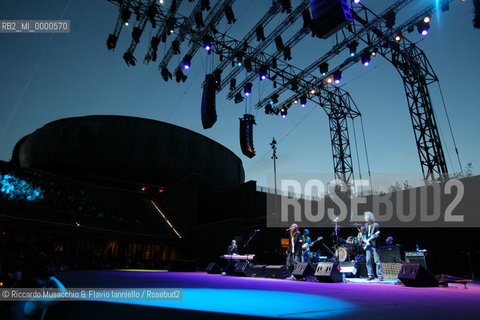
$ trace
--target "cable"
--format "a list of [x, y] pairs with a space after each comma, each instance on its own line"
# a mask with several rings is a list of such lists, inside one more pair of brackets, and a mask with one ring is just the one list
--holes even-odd
[[454, 145], [455, 150], [460, 168], [461, 173], [464, 174], [463, 169], [459, 155], [459, 154], [452, 128], [449, 115], [447, 110], [446, 105], [444, 98], [442, 89], [440, 83], [440, 81], [437, 81], [438, 85], [444, 109], [449, 127], [450, 133], [451, 134]]
[[[358, 146], [356, 135], [356, 131], [354, 121], [354, 119], [352, 119], [351, 118], [353, 131], [356, 154], [358, 168], [359, 172], [359, 177], [361, 181], [362, 179], [362, 174], [359, 157]], [[361, 184], [361, 190], [363, 194], [363, 184]]]
[[366, 157], [368, 173], [371, 187], [372, 195], [373, 193], [373, 183], [371, 175], [369, 160], [368, 154], [366, 141], [363, 122], [363, 118], [360, 114], [360, 119], [361, 123], [362, 133], [364, 145]]

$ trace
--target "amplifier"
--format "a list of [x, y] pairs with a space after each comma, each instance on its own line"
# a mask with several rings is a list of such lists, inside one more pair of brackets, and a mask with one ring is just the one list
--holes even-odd
[[380, 254], [380, 261], [383, 263], [398, 263], [402, 264], [403, 263], [401, 247], [397, 246], [382, 246], [379, 248]]
[[413, 251], [415, 252], [405, 252], [405, 261], [408, 263], [419, 263], [428, 271], [425, 257], [425, 253], [421, 252]]

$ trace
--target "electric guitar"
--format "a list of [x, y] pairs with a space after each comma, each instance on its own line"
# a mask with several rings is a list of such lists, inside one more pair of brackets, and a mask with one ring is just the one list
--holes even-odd
[[365, 237], [364, 235], [363, 245], [362, 245], [364, 250], [366, 250], [370, 245], [370, 241], [376, 237], [376, 236], [380, 234], [380, 231], [378, 231], [375, 233], [367, 239], [365, 234]]
[[316, 239], [316, 240], [309, 244], [310, 243], [306, 243], [302, 245], [302, 252], [304, 252], [310, 248], [312, 246], [318, 241], [322, 240], [324, 238], [321, 236]]

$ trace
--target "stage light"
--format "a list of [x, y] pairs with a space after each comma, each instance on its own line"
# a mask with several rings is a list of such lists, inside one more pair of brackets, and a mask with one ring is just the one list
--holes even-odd
[[287, 109], [284, 107], [283, 106], [280, 110], [281, 116], [282, 118], [286, 118], [287, 114]]
[[239, 67], [241, 67], [243, 63], [243, 54], [240, 52], [239, 51], [236, 55], [236, 65]]
[[347, 45], [347, 49], [348, 48], [350, 52], [350, 56], [355, 56], [357, 51], [358, 43], [357, 41], [352, 41], [351, 43]]
[[234, 15], [234, 13], [232, 7], [229, 5], [228, 4], [225, 8], [225, 15], [227, 19], [229, 25], [230, 24], [235, 23], [237, 21]]
[[171, 80], [173, 76], [166, 67], [163, 67], [161, 71], [161, 74], [165, 82], [167, 82], [170, 78]]
[[280, 35], [278, 35], [274, 40], [276, 47], [278, 51], [282, 51], [284, 50], [284, 46], [283, 41]]
[[195, 11], [194, 18], [197, 29], [200, 29], [204, 27], [205, 26], [202, 13], [201, 11], [197, 11], [196, 13]]
[[246, 97], [247, 95], [247, 97], [251, 94], [252, 88], [252, 83], [248, 82], [250, 83], [245, 84], [244, 89], [244, 93]]
[[277, 59], [274, 57], [272, 57], [271, 66], [274, 70], [275, 69], [277, 68]]
[[329, 66], [327, 62], [322, 62], [324, 63], [321, 63], [319, 67], [320, 71], [320, 72], [322, 75], [326, 75], [328, 72], [328, 70]]
[[234, 96], [234, 100], [235, 104], [242, 103], [240, 102], [244, 101], [244, 97], [242, 96], [240, 92], [239, 92]]
[[171, 44], [172, 50], [174, 55], [180, 54], [180, 45], [178, 40], [173, 40]]
[[131, 12], [127, 9], [129, 8], [123, 8], [121, 12], [121, 19], [124, 23], [127, 27], [128, 26], [128, 22], [131, 16]]
[[270, 104], [267, 104], [265, 107], [265, 114], [269, 114], [273, 113], [273, 110]]
[[396, 13], [393, 11], [389, 11], [389, 12], [385, 14], [385, 23], [386, 27], [392, 29], [396, 22]]
[[167, 19], [166, 24], [166, 30], [169, 30], [169, 34], [172, 34], [175, 27], [176, 21], [177, 21], [176, 18], [172, 17], [171, 17]]
[[369, 52], [364, 52], [366, 53], [363, 53], [361, 57], [362, 63], [366, 68], [369, 65], [371, 60], [370, 56], [371, 56]]
[[333, 75], [334, 80], [336, 84], [339, 84], [341, 80], [341, 78], [342, 72], [339, 70], [337, 70]]
[[278, 103], [278, 99], [279, 95], [275, 93], [276, 94], [272, 94], [270, 103], [273, 104]]
[[160, 38], [156, 37], [152, 37], [151, 42], [151, 48], [156, 52], [158, 50], [158, 46], [160, 42]]
[[107, 48], [110, 50], [114, 49], [116, 46], [116, 42], [117, 44], [118, 37], [112, 34], [109, 34], [107, 41]]
[[178, 69], [175, 73], [176, 81], [178, 84], [181, 80], [181, 82], [185, 82], [187, 78], [187, 76], [183, 73], [181, 69]]
[[327, 77], [326, 81], [328, 84], [332, 84], [334, 80], [333, 77], [334, 76], [329, 75], [331, 76]]
[[128, 67], [129, 66], [135, 66], [136, 64], [136, 59], [133, 55], [133, 53], [129, 50], [128, 50], [124, 53], [123, 57]]
[[371, 55], [372, 56], [376, 56], [377, 55], [377, 51], [375, 47], [373, 50], [372, 48]]
[[284, 60], [288, 61], [292, 59], [291, 52], [291, 48], [289, 46], [285, 46], [284, 49]]
[[132, 38], [136, 43], [140, 42], [140, 38], [142, 34], [143, 30], [137, 27], [134, 27], [132, 31]]
[[164, 0], [159, 0], [160, 5], [161, 4], [164, 4]]
[[207, 10], [207, 11], [211, 9], [210, 5], [210, 1], [208, 0], [202, 0], [200, 1], [201, 5], [201, 9], [202, 11]]
[[232, 78], [230, 81], [230, 90], [234, 90], [236, 87], [236, 78]]
[[257, 41], [262, 41], [266, 40], [264, 33], [264, 29], [262, 25], [260, 25], [256, 28], [255, 32], [256, 32]]
[[396, 42], [397, 40], [397, 42], [401, 41], [402, 38], [402, 34], [401, 33], [397, 33], [394, 38]]
[[423, 22], [426, 23], [430, 23], [431, 19], [430, 16], [426, 16], [425, 18], [424, 16]]
[[251, 72], [252, 70], [252, 63], [251, 59], [247, 58], [246, 58], [244, 62], [244, 65], [247, 72]]
[[428, 33], [430, 26], [430, 24], [423, 21], [422, 21], [417, 24], [417, 29], [420, 34], [424, 36], [426, 36]]
[[301, 107], [305, 107], [307, 102], [307, 98], [306, 95], [302, 95], [300, 98], [300, 101]]
[[310, 92], [310, 94], [315, 95], [316, 91], [315, 89], [311, 89]]
[[291, 90], [293, 91], [297, 91], [298, 89], [298, 81], [296, 80], [292, 80], [291, 83]]
[[260, 77], [260, 80], [264, 80], [267, 79], [268, 75], [268, 69], [266, 67], [262, 66], [260, 69], [259, 73]]
[[294, 104], [298, 104], [298, 99], [295, 99], [294, 102]]
[[210, 52], [212, 48], [212, 39], [213, 41], [212, 37], [211, 37], [207, 35], [207, 36], [204, 37], [203, 42], [204, 47], [207, 52], [210, 53]]
[[185, 56], [182, 61], [183, 68], [187, 70], [190, 69], [191, 65], [191, 58], [193, 58], [189, 55], [185, 55]]
[[357, 4], [361, 2], [361, 0], [354, 0], [354, 3]]
[[292, 9], [291, 2], [290, 0], [282, 0], [280, 1], [281, 3], [282, 8], [281, 12], [283, 13], [288, 12], [286, 13], [291, 13]]
[[147, 14], [148, 18], [152, 25], [152, 28], [156, 28], [156, 23], [155, 18], [158, 12], [157, 7], [154, 3], [147, 8]]

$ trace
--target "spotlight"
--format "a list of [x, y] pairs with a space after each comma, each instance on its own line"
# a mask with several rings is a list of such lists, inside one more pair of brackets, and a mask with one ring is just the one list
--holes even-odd
[[207, 36], [204, 37], [203, 42], [204, 47], [207, 52], [210, 53], [210, 52], [212, 48], [212, 39], [213, 41], [212, 37], [211, 37], [207, 35]]
[[354, 0], [354, 3], [357, 4], [361, 2], [361, 0]]
[[229, 25], [230, 24], [235, 23], [237, 21], [234, 15], [234, 13], [232, 7], [229, 5], [228, 4], [225, 8], [225, 15], [227, 19]]
[[232, 78], [230, 81], [230, 90], [234, 90], [236, 87], [236, 78]]
[[307, 98], [306, 95], [302, 95], [300, 98], [300, 101], [301, 107], [305, 107], [307, 102]]
[[372, 48], [371, 55], [372, 56], [376, 56], [377, 55], [377, 51], [375, 47], [373, 50]]
[[200, 29], [205, 26], [203, 19], [203, 16], [201, 11], [197, 11], [196, 13], [195, 11], [194, 18], [197, 29]]
[[274, 69], [278, 68], [277, 67], [277, 59], [274, 57], [272, 57], [271, 63], [271, 67]]
[[263, 65], [260, 69], [260, 73], [259, 71], [260, 76], [260, 80], [264, 80], [267, 79], [267, 73], [268, 69], [264, 66]]
[[361, 57], [362, 63], [366, 68], [370, 63], [371, 59], [370, 57], [372, 55], [368, 52], [364, 52], [366, 53], [363, 53]]
[[293, 91], [297, 91], [298, 89], [298, 81], [296, 80], [292, 80], [291, 83], [291, 90]]
[[278, 103], [278, 99], [279, 95], [275, 93], [276, 94], [272, 94], [271, 96], [271, 100], [270, 103], [273, 104]]
[[256, 32], [257, 41], [262, 41], [266, 40], [264, 33], [264, 29], [262, 25], [260, 25], [256, 28], [255, 32]]
[[322, 75], [326, 75], [328, 72], [328, 70], [329, 66], [327, 62], [322, 62], [324, 63], [321, 63], [319, 67], [320, 71], [320, 72]]
[[241, 103], [244, 99], [244, 98], [239, 91], [234, 97], [234, 100], [235, 104]]
[[290, 0], [281, 0], [282, 10], [281, 12], [283, 13], [288, 12], [286, 13], [291, 13], [292, 9], [291, 2]]
[[389, 11], [385, 16], [385, 23], [386, 27], [392, 29], [396, 22], [396, 13], [393, 11]]
[[284, 60], [288, 61], [292, 59], [291, 52], [291, 48], [289, 46], [285, 46], [284, 49]]
[[240, 67], [242, 66], [243, 54], [239, 52], [236, 55], [236, 64], [239, 68]]
[[133, 27], [132, 34], [132, 38], [136, 43], [140, 42], [140, 38], [143, 30], [137, 27], [135, 27], [134, 29]]
[[136, 64], [136, 59], [131, 51], [128, 50], [124, 53], [123, 57], [127, 66], [135, 66]]
[[156, 23], [155, 18], [158, 12], [157, 7], [155, 4], [153, 4], [149, 6], [147, 10], [147, 14], [148, 18], [152, 25], [152, 28], [156, 28]]
[[180, 45], [178, 40], [173, 40], [171, 44], [172, 50], [174, 55], [180, 54]]
[[424, 16], [423, 22], [428, 24], [428, 22], [429, 24], [431, 20], [430, 16], [426, 16], [425, 18]]
[[245, 84], [244, 89], [244, 93], [246, 97], [247, 95], [247, 97], [251, 94], [252, 88], [252, 83], [248, 82], [250, 83]]
[[110, 50], [114, 49], [116, 46], [116, 42], [117, 44], [118, 37], [112, 34], [109, 34], [107, 41], [107, 48]]
[[419, 23], [418, 22], [417, 29], [418, 31], [421, 35], [426, 36], [428, 33], [430, 26], [430, 24], [425, 22], [425, 20]]
[[294, 104], [298, 104], [298, 99], [295, 99], [294, 102]]
[[283, 106], [280, 110], [281, 116], [282, 118], [286, 118], [287, 114], [287, 109], [284, 107]]
[[131, 16], [131, 12], [127, 9], [129, 8], [123, 8], [121, 12], [121, 19], [124, 23], [127, 27], [128, 26], [128, 22]]
[[173, 76], [166, 67], [163, 67], [161, 71], [161, 74], [165, 82], [167, 82], [170, 78], [171, 80]]
[[185, 56], [182, 61], [183, 68], [187, 70], [190, 69], [191, 65], [191, 58], [193, 58], [189, 55], [185, 55]]
[[352, 57], [356, 55], [358, 44], [358, 42], [356, 41], [352, 41], [351, 43], [347, 45], [348, 50], [349, 48], [350, 54]]
[[251, 72], [252, 70], [252, 63], [251, 59], [247, 58], [246, 58], [244, 62], [244, 65], [247, 72]]
[[272, 114], [273, 112], [273, 110], [270, 104], [267, 104], [265, 107], [265, 114]]
[[341, 78], [342, 72], [339, 70], [337, 70], [333, 75], [334, 80], [336, 84], [339, 84], [341, 80]]
[[211, 9], [210, 5], [210, 1], [208, 0], [202, 0], [200, 1], [201, 5], [201, 9], [202, 11], [207, 10], [207, 11]]
[[282, 51], [284, 50], [284, 46], [283, 41], [280, 35], [278, 35], [274, 40], [276, 47], [278, 51]]
[[310, 91], [310, 94], [315, 95], [316, 91], [316, 90], [312, 88]]
[[179, 83], [180, 81], [185, 82], [187, 78], [187, 76], [181, 71], [183, 70], [179, 69], [175, 72], [176, 82]]
[[334, 80], [332, 75], [331, 75], [327, 77], [326, 81], [328, 84], [332, 84]]
[[397, 40], [397, 42], [401, 41], [402, 38], [402, 34], [401, 33], [397, 33], [394, 38], [396, 42]]

